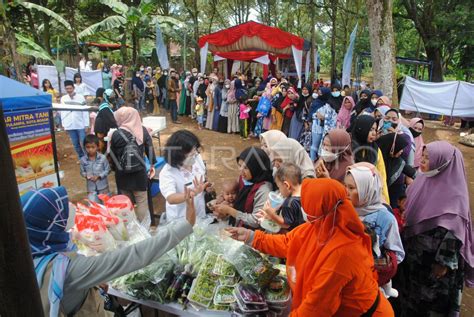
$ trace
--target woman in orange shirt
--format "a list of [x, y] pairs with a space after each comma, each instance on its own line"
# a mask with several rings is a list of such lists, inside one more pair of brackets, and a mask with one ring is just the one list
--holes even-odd
[[388, 301], [379, 292], [371, 249], [371, 239], [364, 231], [364, 227], [349, 199], [343, 185], [336, 180], [328, 179], [308, 179], [303, 182], [301, 199], [303, 216], [307, 221], [286, 235], [273, 235], [241, 228], [228, 228], [234, 239], [244, 241], [256, 249], [276, 257], [286, 258], [288, 279], [293, 295], [291, 317], [316, 316], [320, 317], [331, 316], [355, 316], [392, 317], [394, 313]]

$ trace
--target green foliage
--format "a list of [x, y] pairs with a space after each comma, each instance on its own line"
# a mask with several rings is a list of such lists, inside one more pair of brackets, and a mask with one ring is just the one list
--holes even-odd
[[23, 36], [19, 34], [15, 34], [15, 36], [18, 42], [17, 45], [17, 51], [18, 53], [23, 55], [32, 56], [36, 58], [38, 58], [54, 63], [53, 59], [52, 58], [49, 53], [31, 39], [27, 37]]

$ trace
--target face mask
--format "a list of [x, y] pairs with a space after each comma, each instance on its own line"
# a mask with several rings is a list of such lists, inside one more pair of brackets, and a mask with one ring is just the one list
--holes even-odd
[[382, 130], [383, 128], [383, 130], [387, 130], [392, 127], [392, 122], [388, 121], [384, 121], [383, 124]]
[[138, 73], [137, 72], [136, 77], [140, 77], [140, 74]]
[[197, 154], [195, 155], [189, 156], [184, 160], [183, 165], [186, 166], [193, 166], [196, 162], [196, 160]]
[[145, 68], [140, 68], [140, 72], [141, 70], [143, 73], [144, 69]]
[[317, 99], [318, 98], [318, 94], [317, 93], [313, 93], [312, 96], [313, 99]]
[[249, 186], [255, 184], [253, 182], [245, 180], [244, 178], [243, 180], [244, 186]]
[[169, 74], [166, 72], [163, 73], [165, 77], [166, 76]]
[[324, 161], [329, 163], [335, 161], [338, 157], [338, 155], [332, 152], [328, 151], [324, 149], [321, 149], [321, 155], [320, 155]]
[[225, 85], [225, 88], [229, 89], [230, 87], [230, 85]]
[[377, 102], [377, 99], [371, 99], [371, 102], [373, 106], [376, 106]]
[[399, 126], [398, 125], [397, 123], [391, 123], [392, 128], [395, 129]]
[[422, 134], [422, 132], [415, 131], [414, 129], [410, 128], [409, 129], [412, 134], [414, 138], [416, 138]]
[[449, 160], [439, 167], [435, 169], [431, 170], [430, 170], [426, 172], [419, 171], [421, 174], [427, 177], [433, 177], [437, 175], [445, 168], [450, 164], [451, 160], [451, 159]]
[[301, 94], [305, 97], [309, 96], [309, 93], [303, 93]]
[[306, 212], [304, 210], [302, 206], [301, 208], [302, 216], [305, 222], [313, 223], [314, 222], [320, 219], [324, 218], [324, 215], [318, 217], [310, 216], [309, 217], [313, 219], [309, 220], [308, 221], [308, 216]]
[[341, 93], [340, 91], [335, 91], [331, 93], [333, 97], [337, 98], [338, 97], [342, 94]]

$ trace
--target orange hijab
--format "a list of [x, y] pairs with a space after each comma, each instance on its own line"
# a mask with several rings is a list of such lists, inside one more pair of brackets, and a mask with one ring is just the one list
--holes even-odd
[[301, 199], [302, 208], [308, 216], [308, 222], [294, 229], [292, 233], [293, 238], [288, 250], [287, 261], [287, 266], [289, 281], [293, 291], [293, 298], [292, 309], [296, 309], [301, 303], [305, 294], [309, 293], [312, 288], [312, 282], [328, 257], [335, 249], [352, 244], [356, 247], [361, 245], [367, 252], [367, 257], [372, 259], [371, 239], [364, 231], [364, 227], [350, 201], [347, 196], [344, 186], [338, 181], [331, 179], [305, 179], [302, 184]]

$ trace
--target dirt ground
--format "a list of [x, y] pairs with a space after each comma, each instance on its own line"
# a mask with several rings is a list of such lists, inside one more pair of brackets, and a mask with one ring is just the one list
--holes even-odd
[[[209, 180], [214, 183], [218, 193], [223, 182], [228, 179], [235, 179], [238, 174], [235, 158], [242, 150], [249, 146], [258, 144], [257, 140], [241, 140], [239, 135], [222, 134], [205, 130], [198, 130], [196, 125], [188, 118], [181, 118], [183, 125], [171, 125], [161, 133], [161, 144], [164, 145], [168, 137], [174, 132], [180, 129], [188, 129], [192, 131], [201, 139], [204, 150], [202, 155], [207, 164]], [[57, 140], [57, 146], [60, 169], [64, 171], [64, 176], [62, 183], [67, 189], [72, 202], [87, 198], [85, 181], [80, 177], [76, 154], [68, 137], [65, 132], [58, 132], [56, 136]], [[470, 195], [471, 213], [474, 202], [474, 149], [458, 143], [459, 135], [459, 123], [453, 128], [446, 128], [441, 122], [427, 121], [427, 126], [423, 134], [424, 139], [426, 143], [437, 140], [445, 140], [455, 145], [463, 152], [468, 179], [468, 183]], [[474, 316], [474, 290], [467, 289], [463, 295], [462, 312], [461, 316]], [[159, 214], [164, 211], [163, 197], [158, 197], [154, 199], [155, 213]], [[113, 173], [109, 178], [110, 187], [114, 193], [116, 190]], [[159, 155], [158, 142], [154, 140], [156, 154]], [[167, 121], [171, 122], [168, 116]]]

